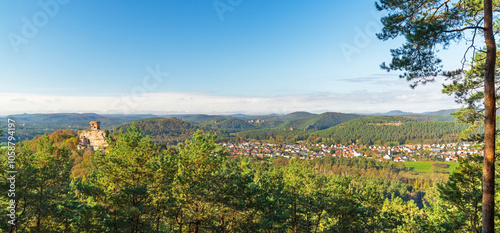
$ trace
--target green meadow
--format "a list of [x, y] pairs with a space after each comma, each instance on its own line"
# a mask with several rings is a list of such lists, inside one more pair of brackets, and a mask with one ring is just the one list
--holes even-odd
[[[426, 173], [431, 172], [431, 169], [435, 163], [448, 164], [449, 166], [450, 167], [444, 169], [449, 173], [453, 172], [458, 166], [460, 164], [457, 162], [444, 162], [424, 161], [413, 161], [411, 162], [404, 162], [405, 167], [410, 168], [410, 171], [422, 172]], [[438, 167], [435, 168], [438, 169]]]

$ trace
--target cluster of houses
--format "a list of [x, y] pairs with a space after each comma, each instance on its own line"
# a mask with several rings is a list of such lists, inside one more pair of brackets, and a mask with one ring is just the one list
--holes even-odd
[[277, 157], [291, 158], [296, 157], [302, 159], [311, 159], [325, 157], [344, 157], [351, 158], [369, 155], [383, 161], [394, 161], [401, 162], [418, 160], [419, 156], [423, 155], [431, 157], [439, 158], [446, 161], [458, 161], [459, 158], [464, 158], [471, 154], [483, 153], [477, 150], [469, 143], [428, 144], [389, 146], [372, 146], [344, 145], [338, 144], [334, 145], [318, 144], [302, 142], [294, 143], [276, 144], [264, 142], [253, 142], [233, 143], [227, 142], [220, 145], [224, 146], [231, 155], [251, 155], [263, 158], [266, 157], [272, 158]]
[[253, 121], [255, 120], [248, 120], [248, 123], [252, 124], [255, 123], [264, 123], [265, 121], [266, 120], [262, 120], [256, 119], [258, 120]]

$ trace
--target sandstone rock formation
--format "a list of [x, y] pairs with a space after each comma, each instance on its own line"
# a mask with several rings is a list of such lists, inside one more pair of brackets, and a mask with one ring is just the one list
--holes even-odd
[[100, 129], [100, 122], [98, 121], [94, 121], [90, 122], [91, 129], [89, 130], [81, 131], [78, 133], [79, 139], [79, 143], [78, 148], [80, 149], [84, 149], [88, 148], [93, 150], [100, 149], [104, 151], [108, 145], [107, 142], [106, 133], [105, 131]]

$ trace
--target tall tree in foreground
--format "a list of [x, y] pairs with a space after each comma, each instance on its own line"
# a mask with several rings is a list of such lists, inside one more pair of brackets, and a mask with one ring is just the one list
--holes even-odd
[[[484, 90], [483, 94], [484, 102], [479, 108], [484, 116], [484, 147], [482, 224], [483, 232], [494, 232], [494, 215], [495, 139], [496, 96], [495, 81], [496, 46], [494, 35], [493, 15], [494, 9], [498, 8], [499, 2], [490, 0], [461, 0], [457, 1], [443, 0], [381, 0], [375, 4], [379, 11], [387, 11], [388, 15], [382, 18], [383, 28], [382, 32], [377, 35], [379, 39], [384, 40], [393, 39], [399, 36], [405, 37], [406, 41], [400, 48], [391, 50], [392, 60], [388, 66], [384, 62], [381, 67], [387, 71], [394, 70], [405, 71], [400, 77], [413, 82], [411, 86], [415, 88], [416, 84], [434, 81], [435, 76], [447, 74], [442, 69], [441, 61], [436, 55], [440, 48], [446, 49], [452, 41], [468, 41], [471, 45], [464, 53], [464, 58], [468, 56], [467, 52], [471, 50], [473, 56], [478, 51], [485, 54], [483, 77]], [[486, 46], [483, 50], [476, 48], [478, 41], [482, 39]], [[473, 68], [475, 64], [466, 64]], [[460, 70], [454, 73], [464, 73]], [[462, 66], [466, 65], [465, 60]]]

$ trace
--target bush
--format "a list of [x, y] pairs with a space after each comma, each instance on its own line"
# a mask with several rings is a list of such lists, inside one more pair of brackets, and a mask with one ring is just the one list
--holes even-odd
[[449, 164], [439, 163], [435, 163], [431, 166], [434, 166], [440, 168], [445, 168], [445, 169], [450, 167], [450, 165]]

